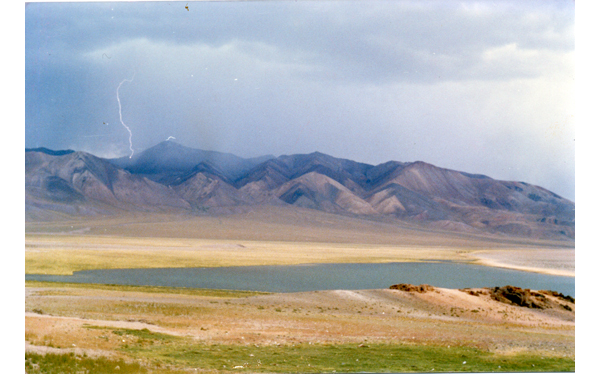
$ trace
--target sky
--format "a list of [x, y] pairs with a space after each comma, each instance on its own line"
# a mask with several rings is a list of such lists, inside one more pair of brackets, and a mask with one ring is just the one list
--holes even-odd
[[232, 153], [242, 157], [320, 152], [374, 165], [391, 160], [410, 162], [419, 160], [446, 168], [539, 185], [574, 201], [575, 195], [575, 8], [574, 1], [444, 1], [364, 1], [138, 2], [28, 3], [25, 7], [25, 146], [80, 150], [102, 157], [128, 156], [168, 139], [189, 147]]

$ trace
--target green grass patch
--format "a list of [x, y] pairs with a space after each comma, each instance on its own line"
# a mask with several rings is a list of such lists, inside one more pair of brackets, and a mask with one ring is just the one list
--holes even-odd
[[141, 345], [164, 344], [168, 344], [180, 341], [184, 338], [176, 336], [155, 332], [153, 332], [146, 328], [142, 329], [132, 329], [120, 328], [116, 329], [112, 327], [89, 325], [83, 325], [84, 328], [98, 330], [107, 330], [118, 336], [131, 340], [133, 339], [134, 344]]
[[111, 359], [103, 357], [91, 358], [84, 355], [76, 355], [72, 353], [60, 354], [56, 354], [50, 353], [43, 355], [35, 353], [25, 353], [25, 368], [27, 373], [32, 374], [73, 374], [84, 373], [105, 374], [109, 373], [132, 374], [159, 373], [182, 373], [184, 372], [170, 369], [152, 367], [150, 369], [136, 362], [128, 362], [122, 359]]
[[359, 346], [348, 344], [336, 345], [306, 344], [282, 346], [200, 345], [195, 344], [181, 345], [140, 345], [129, 345], [121, 351], [133, 357], [143, 358], [152, 362], [191, 368], [198, 368], [221, 371], [270, 372], [425, 372], [525, 372], [529, 371], [562, 372], [574, 371], [575, 364], [572, 359], [556, 357], [543, 357], [536, 354], [501, 355], [466, 347], [447, 347], [412, 345], [389, 345], [379, 344]]
[[146, 328], [138, 330], [134, 329], [113, 329], [112, 332], [119, 336], [131, 336], [143, 339], [155, 341], [162, 341], [164, 342], [169, 341], [176, 340], [179, 338], [174, 336], [166, 334], [153, 332]]
[[62, 288], [68, 287], [69, 288], [80, 289], [101, 290], [127, 292], [157, 293], [164, 294], [173, 294], [211, 297], [230, 298], [237, 298], [269, 294], [268, 292], [233, 290], [209, 289], [201, 289], [178, 287], [148, 286], [123, 285], [101, 284], [56, 282], [33, 281], [27, 280], [24, 285], [27, 287]]

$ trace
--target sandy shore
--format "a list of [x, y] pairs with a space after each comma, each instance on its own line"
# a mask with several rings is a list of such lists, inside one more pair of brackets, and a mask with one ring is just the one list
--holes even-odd
[[482, 265], [496, 267], [533, 272], [561, 276], [575, 277], [575, 249], [495, 249], [493, 250], [470, 251], [469, 255], [475, 259], [475, 263]]

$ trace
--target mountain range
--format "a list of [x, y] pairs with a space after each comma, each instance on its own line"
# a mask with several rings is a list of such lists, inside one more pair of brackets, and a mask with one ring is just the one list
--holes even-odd
[[231, 154], [188, 148], [169, 140], [128, 158], [104, 159], [85, 152], [66, 150], [54, 151], [44, 148], [26, 149], [25, 160], [26, 220], [50, 220], [65, 214], [78, 216], [83, 215], [116, 214], [129, 211], [144, 212], [176, 212], [190, 214], [223, 214], [251, 209], [259, 205], [284, 206], [318, 210], [330, 213], [386, 222], [411, 221], [434, 229], [540, 238], [573, 240], [575, 233], [575, 215], [573, 202], [541, 187], [521, 182], [496, 180], [489, 177], [442, 168], [423, 162], [390, 162], [374, 165], [337, 158], [321, 153], [243, 158]]

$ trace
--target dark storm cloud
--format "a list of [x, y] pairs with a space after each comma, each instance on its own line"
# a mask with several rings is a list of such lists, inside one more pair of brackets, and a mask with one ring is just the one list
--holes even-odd
[[[395, 80], [484, 79], [507, 78], [505, 69], [496, 69], [481, 59], [487, 49], [513, 44], [522, 49], [573, 50], [573, 12], [558, 12], [561, 3], [530, 2], [522, 6], [499, 2], [478, 3], [430, 2], [332, 2], [322, 3], [281, 1], [277, 2], [224, 2], [192, 3], [191, 11], [183, 11], [183, 3], [88, 3], [38, 4], [27, 15], [28, 53], [38, 53], [42, 49], [54, 50], [62, 56], [75, 58], [78, 54], [104, 48], [134, 39], [143, 38], [159, 43], [192, 45], [205, 44], [216, 47], [236, 41], [265, 43], [291, 56], [302, 58], [321, 72], [317, 77], [321, 79], [334, 72], [337, 79], [391, 79]], [[529, 76], [538, 74], [533, 67], [516, 68], [509, 72], [511, 76]], [[536, 11], [535, 16], [530, 15], [533, 7]]]
[[574, 159], [571, 90], [573, 71], [573, 6], [571, 1], [546, 2], [356, 1], [313, 2], [271, 1], [267, 2], [202, 2], [30, 3], [26, 8], [26, 147], [76, 148], [104, 156], [121, 156], [128, 153], [128, 135], [119, 122], [116, 88], [125, 79], [135, 78], [120, 88], [124, 122], [131, 127], [135, 152], [145, 149], [173, 135], [183, 145], [230, 152], [243, 156], [300, 153], [318, 151], [370, 163], [422, 160], [450, 168], [538, 184], [572, 199]]

